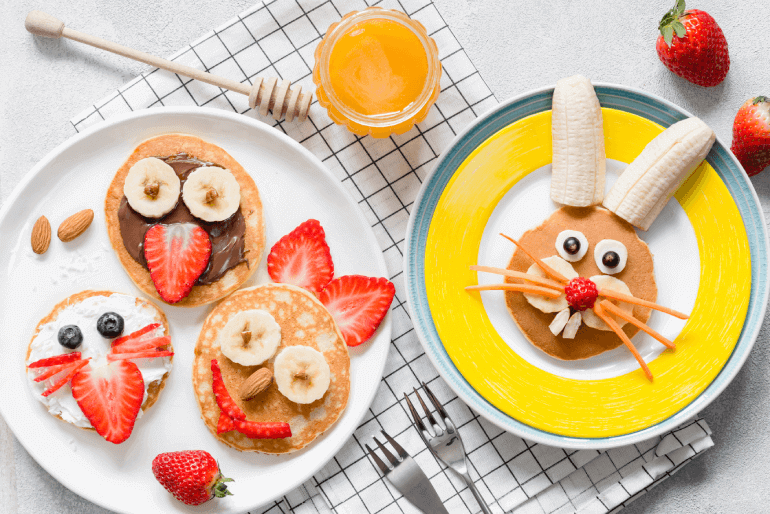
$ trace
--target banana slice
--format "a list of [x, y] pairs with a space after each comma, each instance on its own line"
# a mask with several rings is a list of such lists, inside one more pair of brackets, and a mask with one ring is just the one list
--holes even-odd
[[701, 163], [705, 159], [715, 140], [715, 134], [704, 122], [697, 118], [688, 118], [674, 124], [653, 139], [625, 170], [604, 199], [603, 205], [609, 210], [638, 228], [647, 230], [677, 189]]
[[[569, 307], [565, 293], [554, 299], [546, 298], [538, 295], [523, 293], [524, 296], [531, 305], [541, 311], [547, 313], [559, 312]], [[575, 278], [579, 275], [574, 269], [571, 264], [560, 257], [556, 256], [552, 256], [540, 260], [569, 279]], [[526, 272], [539, 277], [547, 278], [546, 274], [534, 263]]]
[[330, 384], [331, 374], [329, 366], [322, 353], [308, 346], [291, 346], [283, 349], [274, 360], [274, 377], [279, 391], [291, 401], [301, 404], [309, 404], [323, 397]]
[[549, 328], [553, 335], [556, 336], [562, 331], [568, 322], [570, 318], [570, 310], [571, 309], [567, 308], [558, 312], [549, 326]]
[[228, 358], [234, 362], [246, 366], [252, 366], [261, 364], [273, 356], [281, 342], [281, 328], [269, 312], [262, 310], [249, 310], [239, 312], [229, 320], [219, 335], [219, 341], [221, 352]]
[[600, 104], [592, 85], [587, 78], [578, 75], [558, 81], [554, 90], [552, 108], [552, 139], [553, 155], [552, 162], [551, 199], [561, 204], [582, 207], [599, 204], [604, 196], [605, 182], [605, 153], [602, 114]]
[[[627, 285], [622, 281], [616, 278], [606, 275], [597, 275], [590, 278], [596, 285], [599, 290], [606, 289], [631, 296], [633, 296]], [[608, 326], [590, 309], [586, 309], [582, 314], [582, 321], [589, 327], [605, 331], [613, 330]], [[611, 302], [630, 315], [632, 315], [634, 307], [633, 305], [611, 300]], [[614, 315], [608, 313], [616, 322], [621, 327], [626, 324], [625, 320]]]
[[177, 204], [180, 192], [180, 180], [171, 166], [159, 159], [152, 157], [139, 160], [130, 168], [125, 180], [123, 191], [131, 208], [143, 216], [151, 218], [159, 218], [170, 212]]
[[562, 333], [562, 337], [565, 339], [574, 339], [581, 325], [582, 321], [582, 316], [580, 311], [575, 311], [569, 319], [569, 320], [566, 324]]
[[229, 170], [213, 166], [199, 167], [189, 175], [182, 189], [182, 197], [187, 207], [194, 216], [202, 220], [209, 222], [223, 221], [229, 218], [238, 210], [240, 203], [240, 187], [236, 179]]

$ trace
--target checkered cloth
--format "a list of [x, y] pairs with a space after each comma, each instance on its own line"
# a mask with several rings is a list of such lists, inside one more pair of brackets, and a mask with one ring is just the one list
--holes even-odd
[[[451, 513], [479, 512], [477, 506], [465, 483], [435, 460], [409, 422], [402, 395], [423, 380], [429, 384], [458, 427], [469, 455], [471, 475], [493, 512], [538, 513], [613, 513], [666, 478], [712, 444], [709, 428], [703, 420], [693, 420], [665, 437], [605, 452], [565, 450], [534, 444], [499, 429], [470, 410], [440, 378], [421, 348], [406, 310], [402, 266], [406, 223], [418, 189], [440, 154], [458, 132], [482, 112], [498, 103], [430, 0], [387, 0], [368, 3], [399, 9], [423, 23], [438, 45], [443, 66], [442, 92], [425, 121], [406, 134], [385, 139], [359, 138], [333, 123], [317, 102], [312, 105], [309, 120], [303, 124], [276, 122], [249, 110], [245, 96], [157, 69], [146, 72], [71, 120], [76, 131], [118, 114], [149, 107], [191, 105], [214, 107], [242, 113], [274, 126], [313, 152], [347, 187], [369, 220], [383, 251], [390, 276], [397, 290], [392, 312], [393, 342], [381, 387], [365, 419], [344, 448], [308, 482], [277, 501], [252, 513], [336, 514], [416, 512], [414, 508], [377, 472], [362, 446], [383, 429], [398, 440], [425, 471]], [[315, 47], [329, 25], [350, 11], [367, 7], [363, 0], [278, 0], [255, 6], [171, 56], [173, 60], [248, 84], [256, 76], [279, 76], [312, 91], [311, 72]]]

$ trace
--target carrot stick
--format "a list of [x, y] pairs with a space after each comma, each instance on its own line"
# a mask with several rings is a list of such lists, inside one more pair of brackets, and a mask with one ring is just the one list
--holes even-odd
[[470, 270], [492, 273], [510, 277], [522, 279], [527, 281], [564, 292], [564, 287], [558, 283], [549, 279], [517, 271], [493, 267], [476, 265], [471, 265]]
[[674, 349], [676, 348], [675, 344], [664, 337], [652, 329], [644, 323], [638, 320], [613, 304], [608, 300], [602, 300], [601, 303], [602, 308], [617, 316], [634, 325], [654, 338], [670, 349]]
[[599, 295], [616, 300], [632, 304], [657, 310], [683, 320], [689, 319], [689, 315], [682, 313], [655, 303], [607, 289], [599, 290]]
[[504, 284], [478, 285], [468, 286], [464, 289], [468, 291], [502, 290], [518, 291], [524, 293], [540, 295], [550, 298], [558, 298], [562, 293], [549, 288], [542, 287], [525, 284], [519, 284], [508, 283]]
[[539, 267], [549, 276], [553, 279], [563, 284], [569, 283], [569, 280], [564, 276], [540, 260], [536, 258], [522, 246], [519, 242], [508, 236], [501, 233], [500, 235], [512, 242], [520, 249]]
[[648, 380], [653, 381], [653, 376], [647, 365], [631, 341], [614, 320], [605, 312], [600, 304], [595, 304], [593, 310], [620, 338], [634, 356], [643, 370]]

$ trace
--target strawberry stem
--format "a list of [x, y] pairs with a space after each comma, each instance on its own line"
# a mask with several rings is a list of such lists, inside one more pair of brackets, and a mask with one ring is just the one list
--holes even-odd
[[212, 491], [215, 497], [220, 498], [234, 494], [227, 489], [226, 482], [233, 482], [234, 480], [230, 478], [223, 476], [220, 471], [215, 483], [212, 488]]
[[768, 98], [764, 96], [757, 96], [753, 101], [753, 105], [757, 105], [760, 103], [768, 101]]
[[685, 0], [677, 0], [677, 1], [673, 8], [665, 13], [659, 24], [659, 30], [664, 39], [664, 40], [669, 47], [672, 45], [674, 33], [678, 38], [682, 38], [686, 36], [686, 28], [680, 19], [685, 13]]

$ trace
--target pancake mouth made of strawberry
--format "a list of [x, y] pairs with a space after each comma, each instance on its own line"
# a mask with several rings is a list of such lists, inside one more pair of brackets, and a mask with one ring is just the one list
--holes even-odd
[[264, 246], [264, 226], [261, 203], [255, 183], [242, 167], [222, 149], [193, 136], [178, 134], [170, 134], [149, 139], [140, 145], [117, 173], [110, 187], [105, 204], [105, 210], [111, 243], [124, 267], [137, 285], [145, 292], [168, 303], [189, 306], [201, 305], [225, 296], [239, 287], [255, 270]]

